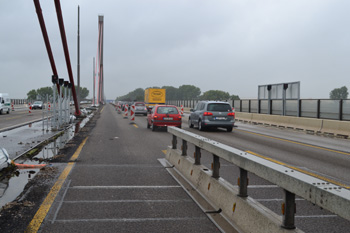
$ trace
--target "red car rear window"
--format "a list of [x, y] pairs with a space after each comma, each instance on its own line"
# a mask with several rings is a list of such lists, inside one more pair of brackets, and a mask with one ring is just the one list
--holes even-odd
[[157, 113], [162, 114], [178, 114], [178, 112], [177, 108], [173, 107], [158, 107], [157, 109]]

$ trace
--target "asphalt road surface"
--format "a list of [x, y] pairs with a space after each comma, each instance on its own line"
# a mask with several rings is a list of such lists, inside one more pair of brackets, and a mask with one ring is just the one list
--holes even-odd
[[[147, 128], [146, 117], [136, 116], [134, 124], [130, 124], [130, 120], [117, 113], [112, 105], [105, 105], [83, 148], [70, 173], [64, 181], [61, 189], [40, 227], [40, 231], [45, 232], [178, 232], [219, 232], [216, 227], [201, 210], [186, 194], [179, 185], [160, 164], [158, 159], [164, 158], [164, 151], [171, 142], [172, 136], [164, 130], [153, 131]], [[350, 151], [349, 140], [311, 135], [290, 130], [236, 123], [237, 127], [230, 133], [220, 129], [201, 132], [196, 129], [188, 128], [185, 115], [182, 128], [244, 151], [250, 151], [265, 157], [296, 167], [316, 176], [324, 178], [346, 188], [350, 187]], [[304, 200], [296, 197], [296, 227], [306, 232], [347, 232], [350, 227], [350, 222], [319, 208]], [[248, 195], [252, 197], [281, 216], [281, 206], [283, 199], [283, 191], [276, 186], [249, 173]], [[238, 168], [221, 160], [220, 176], [235, 185], [239, 176]], [[212, 155], [202, 152], [202, 164], [209, 168], [212, 161]], [[193, 154], [195, 148], [190, 144], [188, 154]], [[65, 167], [66, 162], [53, 165]]]

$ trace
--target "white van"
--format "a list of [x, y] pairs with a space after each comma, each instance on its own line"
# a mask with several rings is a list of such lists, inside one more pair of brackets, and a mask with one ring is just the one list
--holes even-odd
[[4, 114], [2, 113], [5, 112], [8, 114], [10, 113], [11, 103], [10, 99], [8, 94], [4, 93], [0, 93], [0, 114]]

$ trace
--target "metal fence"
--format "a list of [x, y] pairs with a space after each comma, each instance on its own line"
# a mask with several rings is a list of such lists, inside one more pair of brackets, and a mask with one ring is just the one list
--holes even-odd
[[[288, 116], [304, 117], [324, 119], [341, 120], [350, 121], [350, 99], [342, 100], [318, 99], [302, 99], [298, 100], [285, 100], [285, 109], [286, 107], [285, 115]], [[241, 100], [229, 100], [228, 102], [234, 107], [237, 112], [241, 112], [278, 115], [283, 115], [283, 100], [270, 100], [270, 109], [269, 106], [269, 100], [247, 99]], [[179, 106], [183, 105], [184, 107], [193, 108], [200, 100], [170, 100], [166, 103]]]
[[30, 102], [30, 100], [26, 99], [11, 99], [11, 103], [16, 104], [14, 105], [26, 104]]

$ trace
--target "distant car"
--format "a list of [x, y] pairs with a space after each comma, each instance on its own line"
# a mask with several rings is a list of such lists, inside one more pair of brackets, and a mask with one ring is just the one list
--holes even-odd
[[144, 102], [137, 102], [133, 103], [135, 104], [135, 114], [142, 114], [146, 116], [148, 112], [148, 111]]
[[6, 112], [8, 114], [10, 113], [11, 101], [8, 94], [6, 93], [0, 93], [0, 115], [4, 112]]
[[158, 128], [160, 127], [175, 126], [179, 128], [181, 128], [182, 120], [182, 118], [179, 111], [176, 106], [172, 105], [157, 105], [152, 108], [151, 112], [148, 113], [147, 118], [147, 128], [151, 128], [152, 126], [152, 131], [154, 131]]
[[226, 102], [218, 101], [201, 101], [197, 103], [194, 109], [189, 110], [191, 111], [188, 122], [190, 128], [197, 126], [200, 131], [204, 130], [211, 127], [218, 128], [216, 127], [226, 128], [228, 132], [232, 132], [234, 126], [235, 120], [235, 114], [230, 104]]
[[32, 106], [32, 109], [41, 109], [45, 108], [43, 102], [41, 101], [35, 101]]

